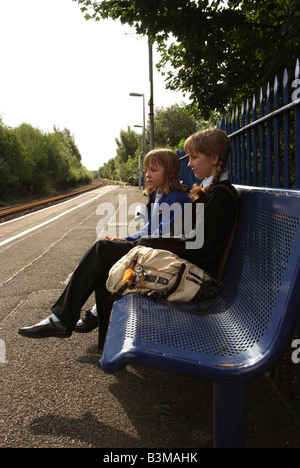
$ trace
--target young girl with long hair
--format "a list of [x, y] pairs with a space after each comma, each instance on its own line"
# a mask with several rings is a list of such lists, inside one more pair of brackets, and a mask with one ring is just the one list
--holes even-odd
[[[181, 215], [185, 204], [190, 203], [191, 200], [187, 193], [187, 189], [183, 186], [179, 180], [180, 168], [180, 162], [178, 156], [174, 151], [167, 149], [156, 149], [149, 152], [146, 156], [144, 160], [145, 186], [146, 184], [145, 193], [149, 196], [148, 207], [148, 221], [141, 231], [125, 239], [129, 241], [135, 241], [141, 238], [150, 236], [152, 238], [161, 236], [163, 231], [164, 235], [173, 234], [174, 228], [174, 221], [176, 217]], [[164, 203], [173, 206], [174, 210], [170, 212], [170, 219], [167, 220], [159, 216], [159, 207]], [[158, 217], [158, 223], [153, 221]]]
[[[162, 148], [150, 151], [145, 157], [144, 162], [145, 190], [145, 194], [149, 196], [147, 205], [148, 217], [147, 223], [141, 230], [133, 235], [125, 238], [113, 238], [112, 241], [129, 241], [134, 242], [142, 238], [147, 237], [155, 238], [168, 234], [172, 235], [181, 233], [174, 232], [175, 220], [177, 216], [181, 216], [185, 204], [192, 202], [187, 193], [187, 189], [179, 182], [180, 166], [180, 162], [178, 156], [174, 151]], [[89, 333], [98, 327], [98, 318], [97, 305], [95, 304], [91, 310], [86, 310], [83, 316], [77, 323], [73, 332], [82, 333]], [[174, 207], [168, 219], [164, 218], [159, 215], [162, 202]]]

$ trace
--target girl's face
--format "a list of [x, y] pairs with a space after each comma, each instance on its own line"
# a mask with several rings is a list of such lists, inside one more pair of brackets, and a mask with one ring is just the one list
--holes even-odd
[[217, 155], [207, 156], [203, 154], [196, 151], [191, 151], [189, 155], [189, 162], [188, 166], [191, 168], [197, 179], [203, 179], [208, 178], [216, 174], [216, 171], [219, 160], [219, 156]]
[[145, 177], [147, 184], [148, 188], [151, 190], [155, 190], [159, 192], [162, 192], [164, 187], [165, 177], [165, 171], [163, 166], [158, 163], [154, 164], [153, 163], [148, 165], [145, 169]]

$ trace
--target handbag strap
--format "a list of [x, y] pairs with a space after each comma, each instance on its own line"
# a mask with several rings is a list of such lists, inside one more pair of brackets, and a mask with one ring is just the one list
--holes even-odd
[[238, 200], [237, 198], [232, 191], [226, 184], [222, 183], [219, 184], [214, 187], [221, 187], [227, 191], [231, 196], [234, 202], [235, 206], [235, 218], [233, 228], [226, 248], [223, 254], [216, 279], [217, 283], [221, 284], [223, 281], [224, 273], [227, 262], [234, 240], [237, 228], [238, 222]]

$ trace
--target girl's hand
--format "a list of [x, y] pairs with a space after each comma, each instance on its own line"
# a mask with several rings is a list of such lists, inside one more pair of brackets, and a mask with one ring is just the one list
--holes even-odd
[[116, 238], [118, 237], [114, 238], [110, 238], [106, 236], [105, 238], [108, 240], [115, 241], [124, 241], [127, 239], [123, 238]]

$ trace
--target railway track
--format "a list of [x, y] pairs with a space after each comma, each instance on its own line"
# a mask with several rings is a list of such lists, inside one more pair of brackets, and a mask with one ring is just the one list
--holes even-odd
[[48, 197], [43, 199], [37, 200], [23, 204], [20, 204], [2, 208], [0, 208], [0, 223], [31, 212], [38, 210], [38, 209], [56, 204], [65, 200], [96, 189], [104, 185], [103, 181], [90, 186], [79, 189], [60, 195]]

